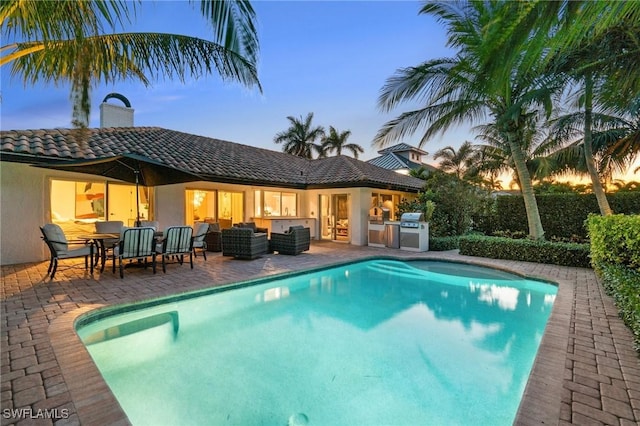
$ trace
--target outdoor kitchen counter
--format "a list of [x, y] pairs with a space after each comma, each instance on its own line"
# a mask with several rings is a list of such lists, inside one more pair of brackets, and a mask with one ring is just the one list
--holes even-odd
[[269, 217], [267, 218], [253, 218], [258, 227], [268, 228], [270, 234], [271, 232], [282, 233], [288, 230], [292, 226], [302, 226], [310, 229], [311, 238], [316, 239], [316, 223], [317, 219], [312, 217]]

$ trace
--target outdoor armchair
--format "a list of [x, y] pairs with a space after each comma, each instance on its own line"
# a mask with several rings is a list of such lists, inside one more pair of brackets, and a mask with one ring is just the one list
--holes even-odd
[[193, 250], [192, 241], [193, 229], [189, 226], [171, 226], [173, 227], [168, 227], [164, 233], [164, 238], [156, 247], [156, 253], [161, 255], [162, 263], [162, 268], [164, 273], [166, 273], [166, 260], [170, 258], [176, 257], [181, 265], [184, 260], [184, 255], [189, 255], [190, 266], [193, 270]]
[[278, 251], [280, 254], [293, 255], [298, 255], [304, 251], [308, 251], [310, 247], [310, 228], [306, 228], [302, 226], [293, 226], [283, 233], [279, 233], [271, 232], [270, 248], [274, 251]]
[[268, 239], [266, 233], [254, 233], [250, 228], [236, 228], [222, 229], [222, 246], [223, 256], [233, 256], [242, 259], [254, 259], [268, 252]]
[[[50, 262], [47, 273], [53, 281], [57, 268], [59, 259], [66, 259], [84, 257], [85, 261], [85, 270], [89, 265], [91, 274], [93, 271], [93, 264], [94, 246], [93, 242], [68, 240], [60, 226], [56, 224], [46, 224], [40, 228], [44, 242], [47, 244], [51, 254]], [[77, 246], [77, 248], [70, 248], [70, 243]]]
[[221, 230], [222, 228], [221, 223], [212, 221], [205, 219], [205, 220], [209, 225], [208, 232], [205, 238], [206, 246], [206, 251], [214, 252], [218, 252], [222, 251], [222, 243]]
[[239, 222], [241, 223], [234, 224], [233, 227], [242, 228], [247, 228], [251, 229], [254, 233], [268, 233], [268, 228], [258, 227], [257, 226], [255, 222]]
[[115, 274], [116, 262], [116, 257], [119, 261], [120, 277], [124, 278], [124, 269], [123, 260], [128, 259], [132, 259], [144, 261], [144, 267], [148, 267], [148, 258], [151, 258], [153, 273], [156, 274], [156, 241], [154, 235], [155, 229], [151, 227], [147, 227], [129, 228], [125, 227], [122, 232], [120, 241], [115, 247], [113, 251], [113, 264], [112, 269]]
[[192, 245], [193, 251], [193, 255], [197, 257], [197, 250], [201, 251], [206, 261], [206, 252], [208, 248], [208, 243], [207, 238], [209, 233], [210, 227], [210, 223], [196, 223], [195, 233], [193, 237], [193, 241]]

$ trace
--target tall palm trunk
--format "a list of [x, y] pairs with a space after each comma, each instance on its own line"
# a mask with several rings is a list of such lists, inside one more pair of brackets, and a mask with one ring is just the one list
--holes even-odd
[[525, 157], [520, 145], [518, 144], [516, 135], [512, 132], [508, 132], [507, 137], [514, 165], [517, 175], [524, 201], [528, 224], [529, 234], [533, 239], [540, 240], [544, 239], [544, 233], [537, 204], [529, 171], [526, 166]]
[[612, 214], [612, 210], [609, 205], [606, 195], [600, 179], [593, 154], [592, 137], [592, 115], [593, 93], [593, 79], [591, 73], [587, 72], [584, 77], [585, 81], [585, 108], [584, 131], [584, 150], [586, 166], [592, 182], [593, 190], [597, 200], [601, 215], [606, 216]]

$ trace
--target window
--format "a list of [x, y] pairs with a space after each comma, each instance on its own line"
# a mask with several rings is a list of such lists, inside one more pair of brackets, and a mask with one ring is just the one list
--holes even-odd
[[297, 194], [295, 193], [280, 192], [274, 191], [263, 191], [257, 190], [254, 192], [255, 210], [254, 212], [256, 217], [266, 217], [270, 216], [287, 217], [297, 217]]
[[394, 194], [390, 194], [372, 193], [371, 205], [370, 206], [371, 208], [376, 207], [381, 207], [389, 209], [390, 220], [396, 220], [396, 210], [399, 203], [400, 199], [399, 195]]
[[[53, 223], [59, 224], [66, 233], [72, 236], [84, 233], [90, 233], [95, 231], [94, 225], [95, 221], [118, 220], [131, 227], [135, 222], [137, 213], [139, 210], [141, 220], [153, 219], [153, 191], [149, 188], [140, 186], [136, 197], [135, 185], [114, 183], [106, 183], [102, 181], [78, 181], [51, 179], [50, 193], [51, 219]], [[139, 204], [136, 209], [136, 198]]]
[[186, 223], [193, 223], [198, 221], [213, 220], [217, 218], [216, 209], [216, 191], [200, 190], [192, 190], [190, 189], [185, 191], [186, 201]]
[[69, 181], [56, 180], [51, 180], [51, 215], [54, 222], [82, 221], [93, 222], [100, 220], [105, 220], [105, 184], [101, 182]]

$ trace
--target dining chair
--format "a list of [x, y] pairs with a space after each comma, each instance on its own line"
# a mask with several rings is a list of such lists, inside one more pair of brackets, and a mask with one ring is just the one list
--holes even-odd
[[[95, 227], [96, 233], [101, 234], [120, 234], [124, 225], [123, 221], [99, 221], [95, 223]], [[104, 256], [106, 257], [110, 252], [112, 253], [115, 246], [119, 241], [119, 238], [106, 238], [101, 240], [102, 242], [102, 247], [99, 248], [105, 251]], [[104, 255], [101, 253], [97, 253], [97, 254]]]
[[201, 251], [206, 262], [207, 243], [206, 238], [209, 232], [210, 224], [205, 222], [203, 223], [198, 223], [193, 238], [192, 247], [194, 256], [197, 257], [197, 250]]
[[193, 250], [192, 241], [193, 229], [189, 226], [173, 226], [167, 228], [164, 233], [164, 237], [161, 243], [158, 243], [156, 247], [156, 253], [161, 255], [162, 263], [162, 268], [164, 273], [166, 273], [166, 261], [170, 258], [177, 258], [179, 263], [182, 264], [184, 260], [184, 256], [188, 254], [190, 262], [191, 269], [193, 269]]
[[[85, 261], [85, 270], [89, 265], [91, 274], [93, 274], [93, 265], [94, 246], [93, 242], [74, 240], [67, 240], [62, 228], [56, 224], [50, 223], [40, 227], [44, 241], [47, 245], [50, 251], [51, 257], [49, 266], [46, 274], [53, 280], [58, 267], [58, 261], [61, 259], [67, 259], [84, 257]], [[74, 245], [78, 248], [70, 248], [70, 245]]]
[[159, 230], [159, 223], [158, 221], [154, 221], [142, 220], [140, 222], [140, 227], [150, 227], [154, 228], [155, 232]]
[[117, 257], [120, 273], [120, 277], [124, 278], [124, 269], [123, 260], [128, 259], [142, 261], [145, 268], [148, 266], [148, 258], [150, 258], [154, 275], [156, 272], [156, 242], [154, 234], [155, 230], [151, 227], [140, 227], [132, 228], [124, 227], [122, 231], [119, 243], [114, 247], [113, 254], [113, 261], [112, 270], [115, 274], [116, 262]]

